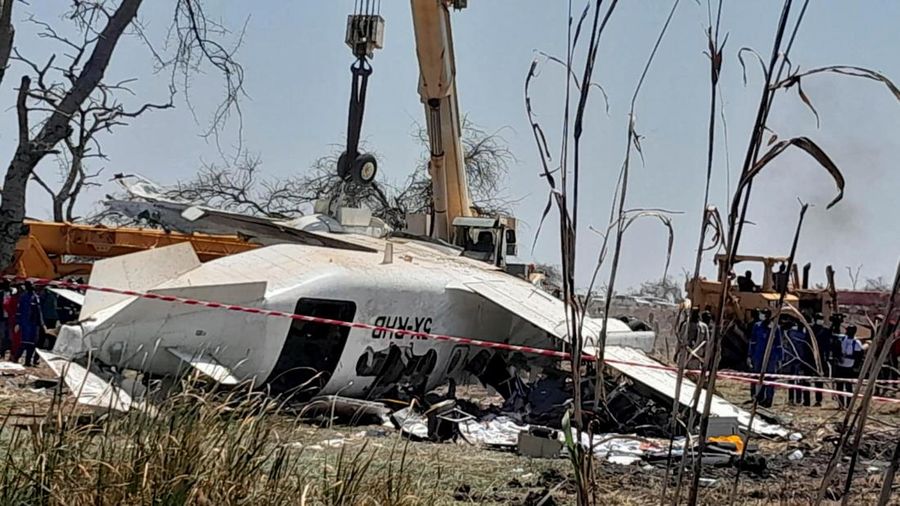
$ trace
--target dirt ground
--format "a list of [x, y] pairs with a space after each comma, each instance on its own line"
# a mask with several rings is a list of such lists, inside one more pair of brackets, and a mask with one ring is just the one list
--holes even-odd
[[[361, 451], [373, 452], [373, 466], [401, 465], [417, 484], [422, 495], [418, 499], [427, 504], [540, 504], [575, 504], [570, 463], [565, 459], [530, 459], [508, 452], [476, 447], [463, 442], [442, 444], [407, 442], [393, 429], [378, 426], [325, 428], [308, 425], [291, 431], [290, 436], [301, 458], [313, 467], [334, 465], [341, 456]], [[786, 405], [786, 392], [778, 391], [773, 409], [791, 430], [803, 433], [803, 439], [797, 442], [755, 441], [767, 460], [768, 468], [764, 477], [742, 473], [736, 501], [740, 504], [808, 504], [813, 501], [834, 446], [831, 439], [837, 434], [834, 428], [843, 415], [831, 398], [820, 408]], [[881, 486], [881, 471], [889, 459], [900, 429], [900, 407], [896, 404], [878, 404], [873, 409], [851, 492], [850, 504], [873, 504]], [[642, 464], [627, 466], [597, 462], [595, 482], [600, 505], [659, 504], [665, 472], [663, 468]], [[0, 415], [5, 431], [13, 423], [26, 423], [47, 413], [53, 390], [37, 388], [33, 379], [53, 377], [50, 370], [40, 367], [25, 372], [0, 376]], [[705, 468], [702, 476], [707, 479], [700, 496], [701, 504], [718, 504], [727, 501], [734, 478], [734, 467]], [[740, 405], [749, 398], [746, 385], [726, 381], [720, 385], [719, 392]], [[790, 460], [787, 456], [797, 449], [804, 454], [799, 460]], [[839, 487], [832, 487], [831, 500], [839, 500]], [[896, 488], [892, 504], [900, 504], [900, 491]], [[837, 475], [843, 480], [846, 464], [842, 464]]]

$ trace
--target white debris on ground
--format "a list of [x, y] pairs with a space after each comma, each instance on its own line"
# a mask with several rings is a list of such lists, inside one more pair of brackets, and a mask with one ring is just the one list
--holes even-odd
[[[594, 456], [598, 459], [621, 465], [631, 465], [639, 462], [649, 455], [668, 452], [669, 440], [657, 438], [646, 438], [631, 434], [610, 434], [595, 434], [592, 438], [587, 434], [582, 434], [580, 441], [582, 446], [586, 448], [593, 447]], [[682, 456], [684, 447], [685, 438], [681, 437], [673, 441], [672, 453], [674, 457]], [[573, 439], [577, 439], [577, 434], [573, 429]]]
[[21, 364], [5, 361], [0, 360], [0, 375], [13, 374], [21, 373], [25, 371], [25, 367]]
[[517, 445], [519, 433], [524, 431], [528, 431], [529, 426], [519, 424], [510, 418], [505, 416], [499, 416], [491, 418], [484, 418], [479, 421], [468, 421], [460, 424], [459, 427], [460, 432], [467, 441], [473, 444], [479, 444], [489, 446], [513, 446]]
[[424, 415], [417, 414], [412, 408], [408, 407], [397, 411], [391, 415], [391, 419], [400, 430], [403, 433], [422, 440], [427, 439], [429, 435], [427, 421]]
[[[589, 434], [581, 434], [581, 444], [586, 448], [593, 447], [595, 458], [617, 464], [631, 465], [639, 462], [649, 455], [668, 452], [669, 439], [645, 438], [630, 434], [620, 434], [608, 433], [593, 435], [593, 446]], [[465, 440], [473, 444], [489, 446], [516, 446], [520, 432], [529, 432], [530, 426], [516, 423], [511, 417], [498, 416], [477, 421], [462, 422], [458, 427]], [[685, 438], [676, 438], [673, 444], [673, 456], [677, 457], [683, 454]], [[577, 439], [577, 435], [573, 429], [573, 438]]]

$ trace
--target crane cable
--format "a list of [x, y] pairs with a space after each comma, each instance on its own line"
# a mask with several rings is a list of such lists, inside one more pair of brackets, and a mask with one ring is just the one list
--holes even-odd
[[365, 15], [369, 16], [376, 15], [380, 15], [381, 4], [381, 0], [354, 0], [354, 15]]

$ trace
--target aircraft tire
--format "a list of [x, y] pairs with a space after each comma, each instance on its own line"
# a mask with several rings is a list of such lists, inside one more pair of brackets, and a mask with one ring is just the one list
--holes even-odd
[[369, 184], [374, 180], [377, 173], [377, 161], [374, 155], [366, 153], [358, 156], [354, 162], [350, 176], [353, 181], [359, 184]]

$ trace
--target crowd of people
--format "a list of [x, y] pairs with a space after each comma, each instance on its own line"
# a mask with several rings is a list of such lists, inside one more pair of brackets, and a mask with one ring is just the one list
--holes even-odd
[[[832, 315], [827, 325], [820, 312], [808, 317], [807, 326], [792, 318], [782, 318], [775, 323], [770, 309], [754, 310], [754, 322], [749, 333], [748, 365], [753, 372], [780, 373], [802, 378], [788, 380], [799, 387], [813, 387], [820, 390], [793, 388], [788, 390], [788, 400], [791, 404], [809, 406], [814, 397], [814, 406], [822, 406], [823, 396], [821, 389], [827, 389], [833, 382], [833, 390], [852, 392], [853, 382], [844, 380], [856, 378], [863, 361], [864, 348], [857, 336], [857, 327], [852, 324], [844, 325], [844, 315], [837, 313]], [[755, 396], [762, 407], [771, 407], [774, 395], [774, 387], [770, 385], [751, 385], [751, 396]], [[848, 397], [836, 396], [839, 407], [843, 408], [848, 404]], [[767, 358], [765, 354], [771, 338], [773, 342]]]
[[36, 349], [52, 349], [55, 343], [55, 335], [59, 325], [73, 321], [77, 318], [78, 307], [49, 289], [26, 282], [12, 284], [6, 280], [0, 280], [0, 298], [2, 309], [0, 313], [0, 360], [8, 360], [18, 363], [24, 356], [24, 366], [31, 367], [37, 365]]

